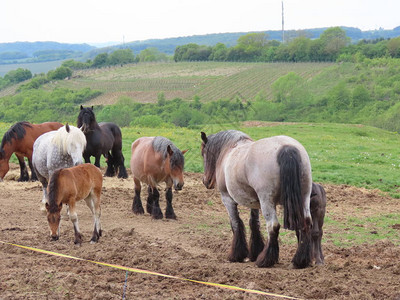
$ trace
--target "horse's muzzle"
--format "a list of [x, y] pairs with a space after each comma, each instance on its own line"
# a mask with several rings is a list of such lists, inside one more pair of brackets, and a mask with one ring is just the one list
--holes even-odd
[[184, 184], [183, 183], [179, 183], [174, 186], [175, 187], [175, 191], [176, 191], [182, 190]]
[[214, 189], [214, 182], [213, 184], [212, 180], [208, 180], [208, 181], [203, 178], [203, 182], [204, 186], [208, 189]]
[[56, 241], [60, 238], [59, 237], [58, 235], [51, 235], [52, 241]]

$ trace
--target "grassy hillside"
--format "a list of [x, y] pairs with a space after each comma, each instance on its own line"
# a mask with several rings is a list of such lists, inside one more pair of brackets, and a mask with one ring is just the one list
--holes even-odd
[[101, 91], [103, 95], [93, 100], [90, 104], [113, 104], [122, 96], [128, 96], [139, 102], [156, 102], [158, 93], [163, 92], [167, 100], [178, 97], [187, 100], [192, 100], [195, 95], [199, 96], [203, 101], [208, 101], [238, 97], [243, 100], [253, 100], [257, 94], [262, 93], [268, 96], [272, 96], [271, 83], [290, 72], [294, 72], [306, 80], [310, 80], [333, 64], [329, 63], [254, 63], [183, 62], [179, 63], [147, 63], [135, 64], [119, 67], [77, 71], [71, 80], [54, 83], [46, 87], [53, 90], [56, 86], [77, 89], [88, 87]]
[[[400, 171], [400, 136], [394, 133], [368, 126], [337, 124], [282, 123], [266, 123], [259, 122], [247, 124], [252, 126], [225, 124], [208, 125], [198, 129], [176, 128], [178, 127], [160, 128], [128, 127], [122, 128], [123, 140], [123, 151], [125, 158], [125, 165], [129, 167], [131, 142], [142, 136], [151, 136], [162, 135], [173, 141], [180, 150], [189, 149], [185, 156], [185, 170], [193, 172], [203, 172], [202, 159], [200, 153], [200, 131], [204, 131], [209, 134], [228, 129], [236, 129], [244, 131], [256, 140], [266, 137], [277, 135], [289, 135], [300, 141], [305, 147], [310, 157], [314, 181], [325, 183], [345, 184], [388, 192], [393, 197], [400, 198], [398, 175]], [[11, 124], [0, 123], [0, 131], [1, 137]], [[101, 164], [105, 165], [104, 158]]]

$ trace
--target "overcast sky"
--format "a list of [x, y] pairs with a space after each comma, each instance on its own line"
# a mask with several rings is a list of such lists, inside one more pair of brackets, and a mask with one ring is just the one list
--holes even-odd
[[[19, 0], [0, 0], [0, 43], [20, 41], [54, 41], [66, 43], [77, 43], [126, 42], [156, 38], [178, 37], [211, 33], [240, 32], [270, 30], [281, 30], [281, 0], [124, 0]], [[304, 29], [320, 27], [341, 26], [357, 27], [363, 30], [383, 29], [392, 29], [400, 25], [400, 0], [284, 0], [285, 29]]]

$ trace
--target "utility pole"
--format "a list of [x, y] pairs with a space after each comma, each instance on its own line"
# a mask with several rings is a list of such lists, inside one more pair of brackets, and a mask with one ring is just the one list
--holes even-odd
[[283, 0], [282, 0], [281, 4], [282, 2], [282, 43], [284, 43], [284, 7]]

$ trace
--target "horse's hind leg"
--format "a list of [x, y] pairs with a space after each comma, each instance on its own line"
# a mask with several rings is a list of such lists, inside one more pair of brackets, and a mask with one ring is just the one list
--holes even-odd
[[144, 214], [144, 210], [142, 204], [140, 196], [141, 190], [141, 185], [140, 181], [136, 178], [134, 178], [135, 187], [134, 192], [135, 190], [135, 194], [134, 199], [132, 205], [132, 211], [136, 214]]
[[250, 261], [256, 261], [256, 260], [258, 256], [262, 251], [264, 247], [264, 244], [262, 236], [260, 230], [259, 214], [259, 210], [257, 209], [251, 209], [251, 215], [250, 217], [249, 224], [251, 231], [250, 244], [249, 255]]
[[151, 188], [152, 192], [153, 204], [152, 209], [152, 213], [151, 211], [152, 218], [157, 219], [162, 219], [163, 217], [163, 215], [159, 205], [159, 201], [160, 195], [156, 186]]
[[90, 209], [93, 215], [94, 221], [94, 228], [92, 237], [90, 243], [94, 243], [98, 242], [99, 239], [102, 234], [100, 219], [101, 212], [100, 207], [100, 198], [101, 188], [100, 190], [96, 190], [91, 193], [88, 198], [85, 199], [87, 205]]
[[165, 217], [168, 219], [176, 219], [176, 216], [173, 209], [172, 204], [172, 199], [173, 195], [172, 191], [172, 187], [168, 187], [166, 192], [165, 194], [167, 205], [166, 203], [166, 208]]
[[229, 195], [225, 194], [221, 194], [222, 196], [222, 200], [228, 212], [230, 219], [231, 227], [233, 234], [233, 238], [230, 252], [227, 259], [231, 262], [243, 262], [246, 257], [248, 256], [249, 252], [247, 246], [245, 232], [245, 227], [243, 221], [240, 219], [239, 214], [237, 207], [237, 203], [234, 202]]
[[70, 218], [73, 224], [75, 236], [74, 244], [81, 244], [82, 242], [82, 236], [80, 232], [78, 218], [77, 214], [75, 210], [75, 199], [71, 199], [69, 200], [70, 206], [69, 204], [70, 212]]
[[24, 156], [21, 156], [16, 154], [16, 156], [18, 160], [20, 168], [20, 178], [17, 180], [20, 182], [29, 181], [29, 176], [26, 165], [24, 158]]
[[153, 190], [151, 186], [148, 186], [148, 195], [147, 199], [146, 208], [147, 213], [152, 214], [154, 198], [153, 200]]
[[118, 169], [118, 178], [128, 178], [128, 176], [124, 163], [125, 160], [123, 155], [121, 149], [117, 149], [113, 148], [112, 153], [112, 155], [114, 159], [114, 167], [116, 172]]
[[35, 171], [33, 166], [32, 159], [29, 159], [28, 157], [28, 164], [30, 168], [31, 172], [31, 181], [37, 181], [38, 179]]
[[264, 247], [263, 251], [259, 254], [256, 261], [256, 265], [259, 267], [271, 267], [278, 262], [279, 258], [279, 249], [278, 238], [280, 226], [276, 214], [275, 207], [268, 197], [267, 200], [261, 201], [261, 210], [266, 222], [267, 231], [268, 235], [268, 240]]

